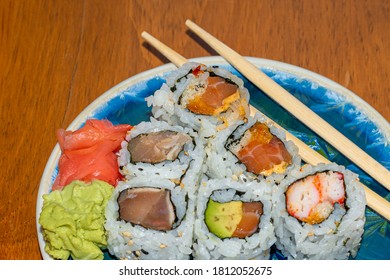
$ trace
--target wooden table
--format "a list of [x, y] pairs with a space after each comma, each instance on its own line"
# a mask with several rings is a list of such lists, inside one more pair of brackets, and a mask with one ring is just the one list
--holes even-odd
[[36, 232], [35, 209], [40, 178], [50, 154], [56, 142], [55, 133], [57, 128], [66, 128], [85, 107], [105, 91], [129, 77], [168, 62], [164, 58], [145, 44], [140, 35], [144, 29], [188, 58], [213, 55], [217, 54], [188, 35], [184, 22], [188, 17], [243, 55], [266, 58], [285, 62], [311, 70], [331, 79], [348, 88], [370, 104], [388, 121], [390, 120], [390, 19], [390, 2], [381, 0], [335, 1], [300, 1], [208, 0], [196, 1], [182, 0], [178, 1], [136, 0], [127, 1], [87, 0], [1, 0], [0, 5], [1, 132], [0, 176], [1, 180], [0, 209], [0, 250], [2, 259], [41, 259]]

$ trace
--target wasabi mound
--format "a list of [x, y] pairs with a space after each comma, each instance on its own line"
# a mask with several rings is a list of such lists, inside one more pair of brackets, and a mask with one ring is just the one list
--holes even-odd
[[110, 197], [111, 197], [114, 187], [103, 181], [96, 180], [90, 183], [86, 183], [79, 181], [75, 181], [66, 186], [61, 190], [57, 190], [43, 196], [44, 201], [42, 210], [40, 215], [39, 222], [42, 227], [43, 236], [46, 242], [45, 251], [55, 259], [67, 259], [70, 257], [77, 260], [86, 259], [91, 260], [104, 258], [102, 250], [107, 244], [104, 227], [105, 217], [105, 208]]

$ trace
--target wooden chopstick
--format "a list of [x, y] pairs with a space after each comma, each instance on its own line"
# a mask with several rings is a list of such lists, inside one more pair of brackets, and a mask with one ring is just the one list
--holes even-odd
[[186, 23], [187, 27], [208, 44], [240, 72], [249, 80], [290, 113], [315, 132], [362, 169], [386, 188], [390, 191], [390, 171], [383, 166], [360, 148], [336, 129], [315, 113], [309, 108], [270, 78], [253, 64], [236, 52], [220, 41], [191, 21], [187, 19]]
[[141, 33], [142, 38], [143, 38], [174, 64], [178, 67], [179, 67], [187, 62], [187, 59], [178, 53], [167, 46], [157, 39], [152, 36], [148, 33], [144, 31], [144, 32]]
[[[312, 149], [299, 139], [292, 135], [292, 134], [285, 130], [272, 120], [268, 118], [271, 123], [280, 129], [285, 131], [287, 140], [291, 140], [298, 147], [300, 155], [304, 161], [313, 165], [320, 163], [330, 163], [330, 161], [314, 150]], [[182, 56], [175, 51], [146, 32], [145, 31], [140, 34], [145, 40], [159, 51], [174, 64], [178, 67], [182, 66], [182, 65], [188, 61]], [[366, 186], [361, 184], [365, 191], [367, 201], [367, 205], [373, 210], [388, 220], [390, 220], [390, 203], [386, 200], [377, 194]], [[258, 111], [255, 107], [251, 106], [251, 115], [254, 115]]]

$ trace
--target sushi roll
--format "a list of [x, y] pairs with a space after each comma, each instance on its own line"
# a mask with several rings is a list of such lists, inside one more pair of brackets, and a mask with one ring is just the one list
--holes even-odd
[[200, 136], [205, 138], [214, 136], [217, 132], [235, 124], [238, 121], [246, 120], [249, 115], [249, 92], [243, 85], [243, 81], [225, 69], [216, 67], [208, 67], [202, 64], [190, 62], [184, 65], [167, 78], [167, 82], [152, 96], [147, 99], [149, 106], [152, 106], [152, 112], [155, 118], [162, 119], [172, 124], [177, 124], [190, 127], [199, 133]]
[[320, 164], [316, 166], [307, 165], [303, 167], [301, 171], [292, 174], [278, 186], [273, 194], [273, 202], [274, 206], [273, 217], [277, 239], [277, 247], [288, 259], [345, 259], [356, 256], [364, 230], [366, 201], [364, 189], [358, 182], [357, 175], [341, 166], [334, 164]]
[[119, 259], [158, 259], [162, 260], [175, 259], [189, 259], [192, 252], [192, 248], [195, 202], [179, 185], [175, 185], [172, 181], [165, 179], [156, 179], [136, 177], [126, 182], [121, 182], [114, 192], [106, 208], [106, 220], [105, 227], [107, 234], [107, 246], [109, 253]]
[[258, 113], [254, 117], [250, 117], [247, 122], [242, 122], [218, 134], [214, 139], [210, 140], [206, 148], [206, 163], [208, 176], [215, 178], [227, 178], [231, 177], [237, 180], [240, 176], [244, 176], [251, 180], [255, 179], [260, 180], [266, 179], [270, 182], [280, 183], [289, 173], [299, 169], [301, 165], [301, 159], [298, 153], [298, 149], [292, 141], [287, 141], [284, 132], [267, 122], [264, 116]]
[[271, 211], [272, 205], [270, 188], [266, 187], [264, 182], [239, 182], [228, 179], [206, 179], [203, 180], [199, 189], [196, 207], [196, 216], [194, 232], [194, 259], [269, 259], [270, 255], [270, 249], [276, 240], [274, 232], [274, 228], [271, 222]]
[[149, 122], [142, 122], [134, 127], [126, 136], [126, 140], [122, 142], [118, 158], [121, 173], [127, 180], [138, 176], [145, 177], [156, 177], [169, 179], [179, 184], [185, 175], [192, 176], [195, 181], [198, 179], [202, 167], [204, 155], [203, 145], [193, 130], [177, 126], [173, 126], [163, 121], [158, 121], [152, 118]]

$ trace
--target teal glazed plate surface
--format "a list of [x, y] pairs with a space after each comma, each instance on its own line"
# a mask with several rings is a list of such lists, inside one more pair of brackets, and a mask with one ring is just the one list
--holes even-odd
[[[300, 100], [388, 169], [390, 169], [390, 125], [384, 118], [369, 105], [350, 91], [338, 84], [320, 75], [304, 69], [284, 63], [263, 59], [248, 57], [248, 59], [275, 81]], [[116, 124], [125, 123], [135, 125], [142, 121], [148, 121], [152, 113], [145, 101], [146, 97], [152, 95], [164, 82], [168, 74], [175, 69], [174, 64], [167, 64], [139, 74], [124, 81], [106, 92], [85, 108], [67, 129], [75, 130], [81, 127], [87, 119], [95, 118], [100, 119], [107, 119]], [[388, 191], [336, 150], [281, 107], [260, 90], [243, 77], [221, 57], [203, 57], [190, 60], [210, 65], [216, 65], [226, 68], [244, 80], [246, 86], [251, 94], [250, 103], [260, 111], [278, 123], [298, 138], [330, 160], [346, 167], [359, 175], [361, 182], [389, 201], [390, 195]], [[390, 226], [388, 221], [367, 207], [365, 230], [361, 246], [355, 259], [378, 260], [390, 260]], [[51, 186], [58, 172], [57, 165], [61, 153], [57, 143], [52, 153], [42, 176], [37, 200], [36, 217], [38, 239], [43, 259], [52, 259], [44, 250], [45, 244], [38, 221], [43, 202], [42, 195], [50, 192]], [[284, 258], [276, 249], [272, 254], [272, 259], [280, 259]], [[110, 255], [105, 251], [105, 258], [110, 259]]]

